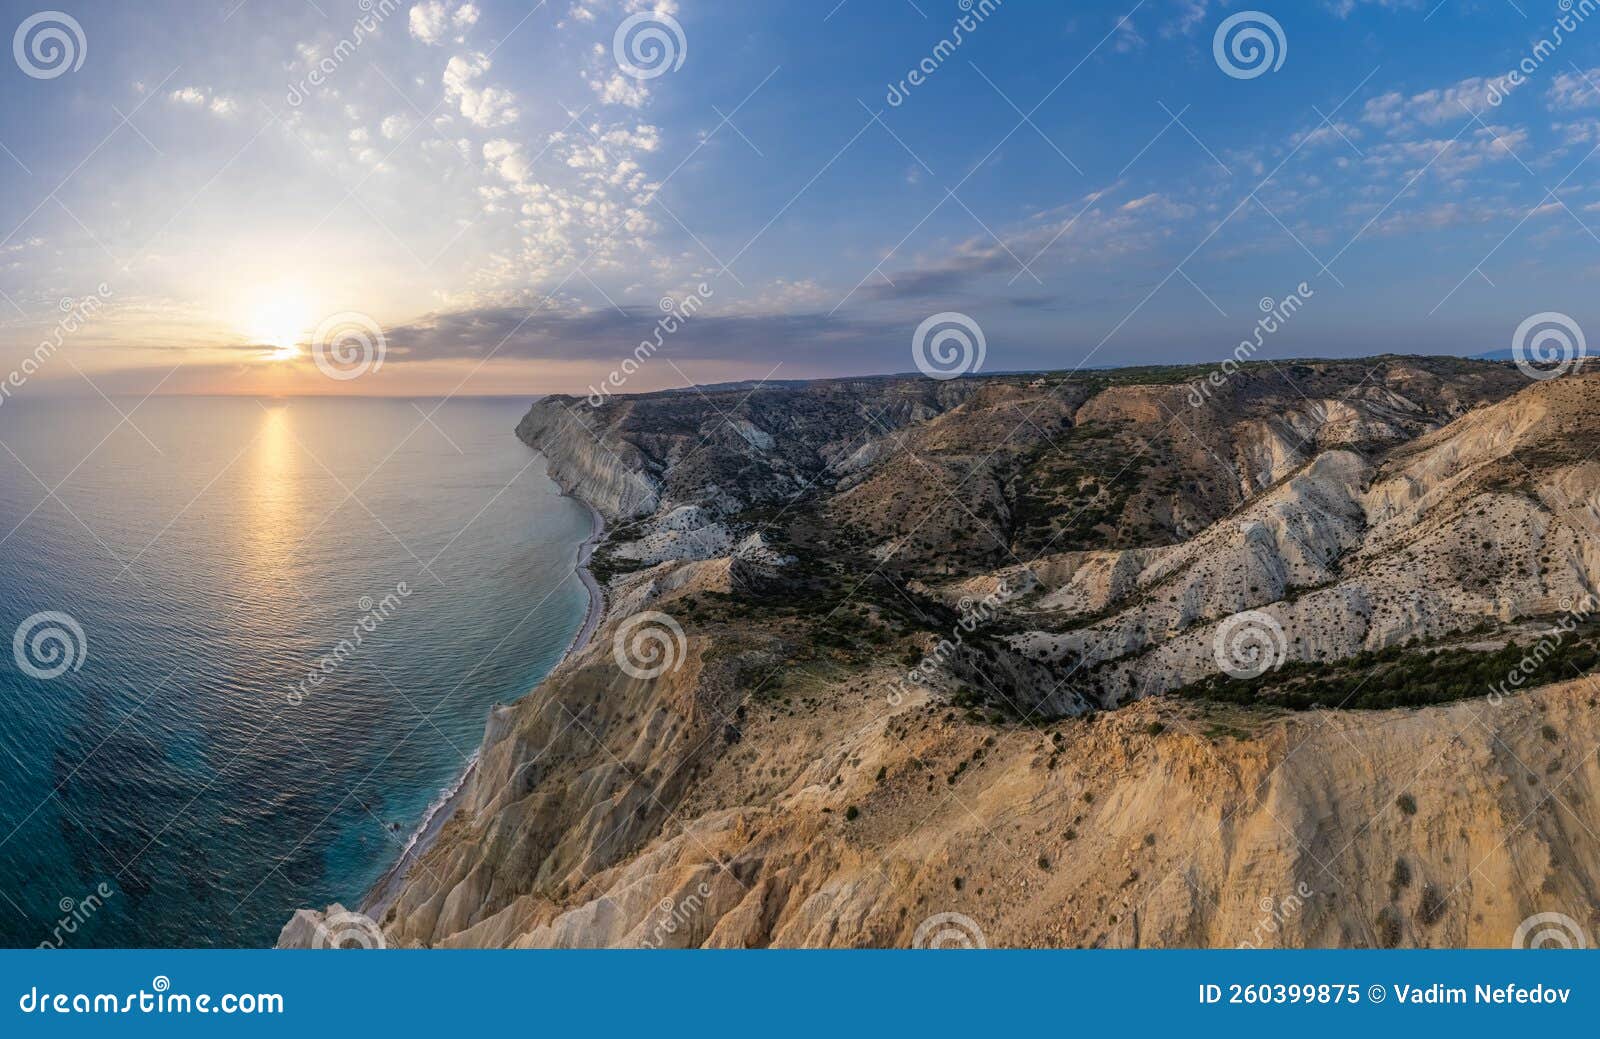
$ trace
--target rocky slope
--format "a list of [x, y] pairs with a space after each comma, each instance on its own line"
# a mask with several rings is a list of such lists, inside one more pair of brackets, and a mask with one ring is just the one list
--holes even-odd
[[[951, 931], [993, 945], [1505, 945], [1529, 914], [1560, 911], [1591, 930], [1600, 866], [1600, 713], [1587, 671], [1600, 654], [1579, 604], [1600, 577], [1599, 375], [1532, 384], [1508, 366], [1417, 358], [1254, 366], [1195, 401], [1194, 370], [955, 380], [879, 379], [644, 395], [590, 406], [564, 397], [538, 402], [518, 429], [565, 488], [594, 502], [614, 526], [595, 567], [607, 584], [608, 613], [594, 640], [527, 697], [494, 713], [464, 802], [379, 921], [391, 946], [911, 945]], [[1481, 679], [1538, 657], [1511, 697]], [[1423, 709], [1351, 710], [1378, 691]], [[1252, 675], [1219, 674], [1232, 653]]]

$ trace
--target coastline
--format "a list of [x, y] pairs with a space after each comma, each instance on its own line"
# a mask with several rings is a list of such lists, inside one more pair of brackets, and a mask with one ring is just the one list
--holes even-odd
[[[358, 904], [360, 912], [382, 925], [383, 915], [392, 907], [413, 864], [431, 849], [443, 828], [459, 807], [476, 772], [479, 754], [475, 751], [462, 773], [427, 810], [421, 823], [408, 839], [397, 860], [380, 878]], [[591, 513], [591, 533], [577, 548], [575, 572], [589, 594], [589, 605], [583, 622], [570, 644], [551, 670], [552, 674], [587, 645], [603, 618], [605, 607], [604, 593], [598, 581], [588, 568], [588, 562], [606, 534], [605, 518], [589, 501], [564, 491], [564, 495], [582, 504]]]

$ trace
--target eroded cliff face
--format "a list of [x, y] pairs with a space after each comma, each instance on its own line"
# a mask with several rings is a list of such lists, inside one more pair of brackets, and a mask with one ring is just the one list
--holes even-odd
[[591, 412], [581, 408], [564, 406], [570, 398], [548, 398], [533, 407], [517, 426], [516, 435], [525, 443], [543, 453], [548, 460], [550, 476], [567, 492], [588, 502], [609, 521], [629, 519], [655, 511], [659, 502], [659, 488], [647, 473], [644, 457], [636, 446], [614, 437], [607, 443], [602, 430], [597, 429]]
[[1156, 702], [1039, 728], [970, 722], [924, 694], [890, 704], [896, 676], [881, 671], [829, 678], [807, 674], [739, 708], [737, 672], [750, 662], [719, 659], [715, 643], [691, 635], [682, 668], [651, 683], [624, 677], [600, 646], [513, 709], [487, 740], [479, 790], [414, 873], [386, 928], [391, 943], [456, 946], [593, 947], [909, 946], [920, 923], [941, 912], [970, 917], [991, 946], [1504, 946], [1526, 916], [1553, 909], [1585, 920], [1600, 878], [1600, 769], [1589, 749], [1600, 739], [1596, 691], [1584, 680], [1491, 705], [1480, 701], [1418, 711], [1316, 712], [1284, 716]]
[[1458, 702], [1415, 710], [1281, 710], [1268, 691], [1242, 707], [1205, 696], [1155, 696], [1218, 675], [1217, 627], [1242, 610], [1266, 613], [1283, 627], [1287, 672], [1379, 647], [1430, 657], [1567, 637], [1548, 628], [1560, 602], [1595, 590], [1600, 467], [1586, 460], [1600, 386], [1587, 375], [1532, 387], [1503, 366], [1391, 358], [1247, 372], [1196, 407], [1184, 385], [1139, 382], [1138, 372], [1080, 379], [864, 380], [732, 393], [644, 395], [602, 405], [553, 397], [536, 405], [517, 433], [551, 457], [550, 473], [614, 523], [596, 569], [607, 582], [607, 615], [593, 642], [526, 697], [490, 718], [477, 774], [435, 846], [416, 863], [381, 922], [390, 944], [466, 946], [906, 946], [938, 914], [957, 913], [992, 946], [1504, 945], [1532, 912], [1559, 911], [1591, 927], [1600, 862], [1600, 709], [1586, 676], [1517, 696], [1457, 688]]
[[1023, 655], [1077, 669], [1104, 705], [1179, 688], [1215, 674], [1219, 629], [1241, 611], [1257, 611], [1283, 632], [1282, 659], [1289, 662], [1331, 662], [1411, 643], [1484, 636], [1484, 630], [1554, 617], [1600, 591], [1600, 466], [1589, 459], [1600, 444], [1600, 380], [1600, 374], [1538, 384], [1389, 453], [1365, 455], [1341, 449], [1325, 451], [1196, 536], [1177, 545], [1001, 570], [995, 578], [1015, 582], [1033, 577], [1042, 596], [1016, 615], [1022, 630], [1007, 639]]

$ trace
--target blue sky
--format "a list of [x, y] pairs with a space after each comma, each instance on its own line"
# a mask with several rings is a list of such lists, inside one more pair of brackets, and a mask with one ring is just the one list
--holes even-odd
[[[630, 391], [739, 378], [793, 378], [912, 370], [912, 333], [930, 314], [958, 311], [984, 329], [986, 370], [1218, 360], [1252, 334], [1263, 303], [1309, 286], [1312, 300], [1261, 352], [1272, 357], [1501, 350], [1528, 314], [1555, 310], [1600, 329], [1591, 287], [1600, 268], [1600, 190], [1593, 182], [1600, 131], [1600, 19], [1541, 0], [1308, 0], [1252, 5], [1205, 0], [993, 4], [985, 17], [943, 0], [747, 3], [728, 0], [428, 0], [226, 0], [220, 3], [63, 3], [82, 33], [72, 68], [42, 77], [21, 58], [0, 67], [0, 353], [14, 367], [44, 339], [62, 342], [39, 384], [133, 392], [583, 392], [655, 333], [664, 299], [706, 298], [626, 385]], [[1249, 79], [1227, 74], [1213, 54], [1217, 27], [1245, 11], [1262, 11], [1282, 27], [1282, 64]], [[349, 313], [371, 322], [385, 361], [356, 380], [327, 380], [309, 360], [319, 327]], [[628, 20], [665, 31], [669, 66], [644, 79], [618, 64], [616, 34]], [[104, 286], [102, 305], [60, 335], [61, 315]], [[11, 33], [40, 9], [6, 0], [0, 7]], [[934, 71], [890, 98], [919, 64]]]

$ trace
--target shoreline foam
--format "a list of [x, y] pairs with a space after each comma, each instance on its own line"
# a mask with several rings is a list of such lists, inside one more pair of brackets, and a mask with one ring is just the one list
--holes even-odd
[[[362, 899], [360, 911], [381, 925], [383, 916], [394, 903], [412, 865], [431, 849], [444, 826], [455, 813], [476, 773], [479, 755], [475, 751], [463, 772], [430, 806], [404, 846], [399, 857]], [[562, 656], [551, 669], [551, 674], [587, 646], [603, 617], [605, 604], [604, 593], [587, 564], [606, 533], [604, 517], [589, 501], [564, 491], [564, 496], [573, 498], [588, 509], [592, 523], [590, 535], [578, 546], [575, 572], [589, 593], [589, 605], [583, 623]]]

